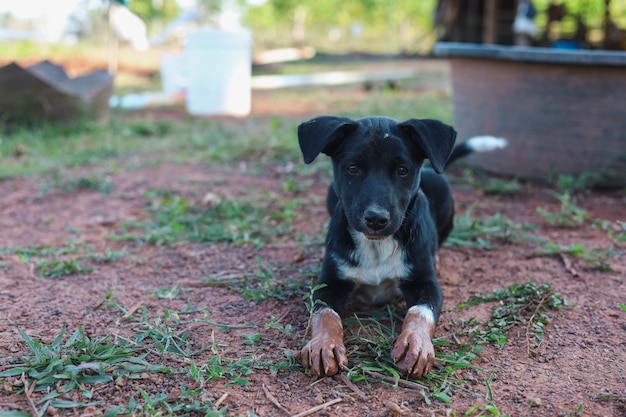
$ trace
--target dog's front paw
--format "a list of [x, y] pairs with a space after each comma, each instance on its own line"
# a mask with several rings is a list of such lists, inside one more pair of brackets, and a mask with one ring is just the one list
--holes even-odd
[[391, 355], [392, 359], [400, 371], [408, 375], [409, 377], [420, 378], [431, 370], [435, 361], [434, 349], [431, 341], [427, 334], [408, 332], [402, 332], [396, 341], [392, 350]]
[[343, 330], [340, 317], [336, 312], [331, 309], [327, 308], [313, 315], [312, 320], [312, 338], [301, 351], [301, 361], [304, 368], [310, 369], [313, 375], [318, 376], [324, 375], [329, 376], [335, 375], [348, 363], [346, 351], [343, 341]]
[[435, 324], [430, 311], [423, 311], [424, 307], [414, 307], [408, 311], [403, 324], [403, 330], [395, 342], [391, 353], [391, 357], [398, 369], [405, 373], [410, 377], [420, 378], [431, 370], [435, 361], [435, 357], [434, 348], [431, 340], [434, 334]]

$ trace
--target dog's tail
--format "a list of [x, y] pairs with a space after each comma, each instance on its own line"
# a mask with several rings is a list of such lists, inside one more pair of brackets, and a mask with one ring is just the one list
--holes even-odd
[[507, 139], [486, 135], [475, 136], [454, 147], [451, 154], [446, 163], [446, 167], [450, 165], [458, 159], [475, 152], [488, 152], [499, 149], [505, 148], [508, 144]]

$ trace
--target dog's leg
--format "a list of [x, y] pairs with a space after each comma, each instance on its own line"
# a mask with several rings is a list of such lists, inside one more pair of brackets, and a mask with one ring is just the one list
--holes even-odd
[[435, 355], [432, 340], [440, 313], [442, 304], [442, 292], [436, 278], [434, 256], [429, 259], [423, 258], [423, 265], [430, 265], [418, 271], [414, 271], [413, 279], [401, 282], [400, 287], [405, 297], [408, 309], [402, 327], [402, 331], [395, 342], [391, 354], [392, 359], [400, 370], [409, 376], [419, 378], [431, 370], [435, 361]]
[[434, 314], [430, 307], [422, 305], [418, 305], [411, 307], [407, 312], [403, 324], [401, 333], [395, 342], [391, 355], [392, 359], [400, 370], [411, 377], [421, 378], [421, 376], [430, 372], [435, 361], [434, 349], [431, 340], [434, 335], [436, 326]]
[[329, 376], [335, 375], [348, 364], [346, 350], [343, 341], [343, 329], [340, 316], [332, 309], [327, 307], [319, 310], [313, 313], [311, 319], [311, 331], [312, 335], [311, 339], [301, 351], [301, 360], [303, 365], [306, 369], [310, 369], [313, 375], [318, 376], [324, 375]]

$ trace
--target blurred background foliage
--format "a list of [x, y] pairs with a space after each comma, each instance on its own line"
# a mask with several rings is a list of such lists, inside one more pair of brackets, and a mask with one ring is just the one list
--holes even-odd
[[[260, 49], [308, 45], [320, 51], [338, 53], [355, 52], [393, 54], [429, 53], [437, 39], [439, 29], [435, 24], [435, 11], [440, 0], [318, 0], [310, 2], [294, 0], [124, 0], [131, 10], [146, 22], [149, 36], [156, 39], [178, 22], [180, 26], [215, 24], [217, 15], [226, 8], [236, 8], [243, 25], [252, 30], [255, 48]], [[606, 0], [532, 0], [537, 10], [536, 22], [541, 33], [549, 29], [546, 12], [551, 4], [562, 4], [568, 12], [563, 20], [558, 23], [558, 34], [574, 34], [581, 23], [585, 25], [590, 37], [601, 32], [605, 21]], [[108, 4], [117, 0], [83, 0], [72, 17], [71, 33], [79, 42], [101, 44], [107, 43], [106, 11]], [[610, 18], [618, 29], [626, 30], [626, 0], [610, 0]], [[165, 46], [181, 46], [183, 37], [172, 30]], [[11, 26], [12, 16], [0, 13], [0, 28]], [[3, 44], [0, 50], [9, 47]]]

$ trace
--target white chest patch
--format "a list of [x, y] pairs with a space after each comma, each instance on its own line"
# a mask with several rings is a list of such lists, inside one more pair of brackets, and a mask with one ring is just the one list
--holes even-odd
[[371, 286], [379, 286], [383, 281], [390, 280], [396, 281], [407, 277], [409, 273], [409, 269], [405, 261], [405, 252], [394, 238], [390, 237], [380, 240], [372, 240], [366, 239], [361, 233], [355, 232], [351, 232], [357, 248], [350, 254], [351, 258], [349, 264], [345, 259], [335, 258], [341, 272], [344, 277], [351, 280], [357, 284]]

